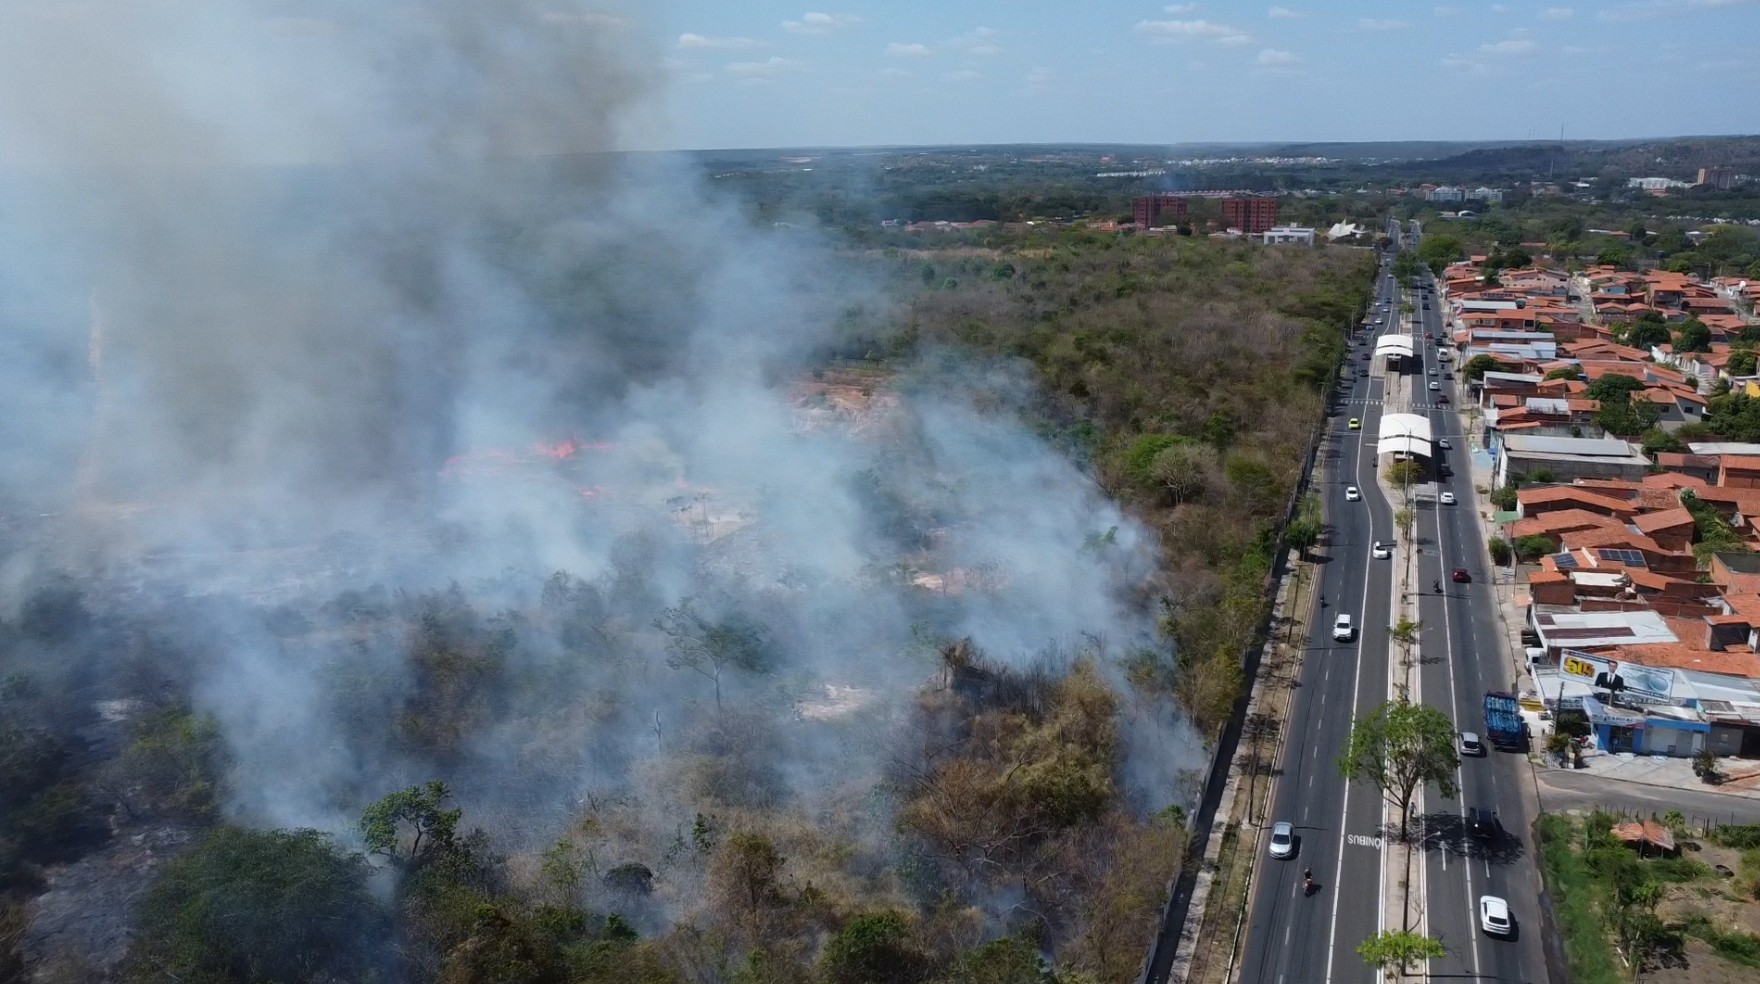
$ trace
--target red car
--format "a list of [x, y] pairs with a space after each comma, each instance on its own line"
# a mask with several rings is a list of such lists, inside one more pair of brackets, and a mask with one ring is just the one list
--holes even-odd
[[1470, 583], [1471, 579], [1469, 572], [1466, 568], [1457, 567], [1452, 570], [1451, 575], [1451, 581], [1458, 583]]
[[1425, 339], [1434, 339], [1434, 332], [1425, 332]]
[[1438, 400], [1439, 404], [1449, 404], [1450, 402], [1449, 397], [1445, 394], [1438, 394]]

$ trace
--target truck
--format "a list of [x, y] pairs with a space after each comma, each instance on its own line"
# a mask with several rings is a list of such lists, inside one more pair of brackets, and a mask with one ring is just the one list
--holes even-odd
[[1509, 692], [1491, 691], [1485, 694], [1484, 711], [1486, 738], [1496, 747], [1508, 750], [1525, 750], [1527, 739], [1526, 726], [1521, 717], [1517, 698]]

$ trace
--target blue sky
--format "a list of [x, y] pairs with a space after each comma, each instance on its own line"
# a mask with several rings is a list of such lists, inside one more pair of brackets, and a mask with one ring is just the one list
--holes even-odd
[[631, 134], [641, 144], [688, 148], [957, 143], [1557, 138], [1600, 138], [1760, 132], [1760, 0], [1626, 0], [1622, 2], [1452, 3], [1330, 2], [1157, 4], [1101, 0], [859, 0], [805, 9], [798, 0], [670, 0], [641, 15], [639, 31], [664, 49], [662, 107]]

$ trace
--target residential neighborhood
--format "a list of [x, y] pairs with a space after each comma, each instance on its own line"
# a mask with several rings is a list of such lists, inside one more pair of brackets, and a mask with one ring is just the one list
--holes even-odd
[[1498, 532], [1492, 551], [1516, 566], [1514, 599], [1525, 626], [1528, 678], [1521, 682], [1524, 707], [1547, 720], [1587, 722], [1585, 749], [1612, 753], [1760, 757], [1760, 554], [1760, 442], [1717, 440], [1708, 431], [1713, 401], [1729, 393], [1740, 399], [1760, 395], [1752, 348], [1760, 326], [1754, 314], [1760, 284], [1662, 271], [1631, 272], [1597, 265], [1573, 273], [1540, 265], [1498, 270], [1476, 255], [1448, 266], [1439, 279], [1455, 362], [1466, 376], [1462, 400], [1477, 458], [1492, 477], [1486, 493]]

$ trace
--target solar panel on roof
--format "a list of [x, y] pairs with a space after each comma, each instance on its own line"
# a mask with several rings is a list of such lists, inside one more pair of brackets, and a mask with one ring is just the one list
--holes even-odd
[[1578, 566], [1575, 556], [1571, 552], [1565, 551], [1554, 555], [1555, 564], [1559, 569], [1574, 568]]

